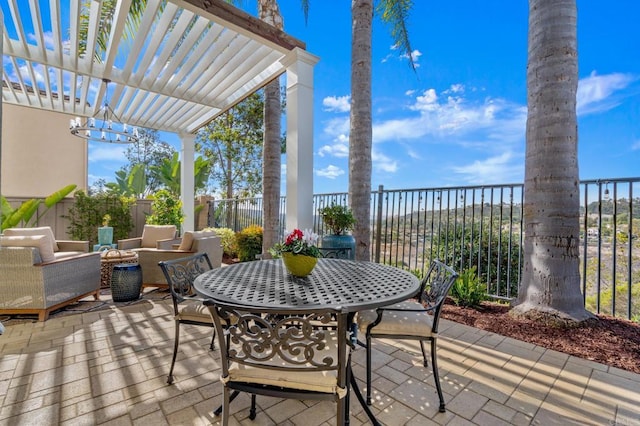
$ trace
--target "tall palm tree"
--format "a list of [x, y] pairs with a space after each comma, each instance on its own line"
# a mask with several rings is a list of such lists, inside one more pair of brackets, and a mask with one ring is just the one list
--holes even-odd
[[[374, 9], [374, 0], [352, 0], [351, 99], [350, 123], [349, 164], [349, 203], [356, 220], [353, 235], [356, 241], [355, 256], [357, 260], [370, 260], [371, 242], [370, 206], [372, 167], [372, 98], [371, 94], [372, 68], [372, 25]], [[411, 0], [381, 0], [376, 7], [383, 21], [391, 26], [391, 33], [395, 43], [408, 56], [411, 66], [415, 69], [411, 53], [406, 20], [412, 5]]]
[[524, 200], [524, 264], [517, 305], [512, 312], [517, 315], [542, 315], [559, 322], [583, 321], [592, 315], [585, 310], [580, 288], [579, 257], [579, 181], [577, 153], [577, 137], [576, 95], [578, 82], [577, 17], [576, 0], [529, 0], [528, 64], [527, 68], [528, 110], [526, 129], [526, 146]]
[[[274, 246], [279, 240], [278, 232], [280, 219], [279, 208], [281, 180], [281, 97], [279, 80], [275, 79], [264, 88], [264, 123], [265, 129], [263, 139], [263, 174], [262, 178], [263, 186], [263, 254], [268, 253], [269, 248]], [[283, 20], [276, 0], [258, 0], [258, 18], [281, 30], [283, 29]]]

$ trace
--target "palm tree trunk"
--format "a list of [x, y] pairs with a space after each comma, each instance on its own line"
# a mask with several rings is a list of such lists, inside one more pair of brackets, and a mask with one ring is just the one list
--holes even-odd
[[[281, 132], [281, 116], [280, 83], [277, 79], [265, 87], [264, 114], [264, 122], [265, 128], [264, 135], [263, 158], [263, 243], [262, 252], [263, 256], [268, 253], [268, 249], [278, 242], [279, 215], [281, 176], [281, 146], [280, 142]], [[271, 0], [259, 0], [258, 5], [258, 14], [260, 19], [281, 30], [284, 28], [277, 1]]]
[[529, 41], [527, 77], [528, 98], [524, 198], [524, 262], [522, 279], [515, 314], [533, 314], [562, 322], [581, 321], [592, 316], [585, 310], [580, 288], [579, 257], [579, 181], [577, 154], [577, 137], [576, 96], [578, 80], [577, 59], [577, 15], [576, 0], [529, 0]]
[[350, 115], [349, 181], [349, 203], [356, 221], [353, 233], [356, 242], [355, 259], [366, 261], [370, 260], [370, 244], [371, 240], [370, 221], [370, 209], [372, 160], [371, 156], [372, 144], [371, 81], [372, 77], [371, 64], [372, 38], [373, 0], [352, 0], [351, 106]]

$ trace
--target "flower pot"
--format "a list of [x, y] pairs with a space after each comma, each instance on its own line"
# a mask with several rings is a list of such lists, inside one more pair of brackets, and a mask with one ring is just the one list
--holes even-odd
[[317, 258], [312, 256], [300, 255], [289, 252], [282, 253], [282, 258], [286, 268], [293, 276], [300, 277], [305, 277], [311, 273], [315, 266], [317, 262]]
[[98, 230], [98, 241], [99, 245], [103, 246], [106, 245], [111, 245], [113, 240], [113, 227], [105, 226], [107, 227], [99, 227]]
[[351, 261], [355, 259], [355, 238], [351, 235], [324, 235], [321, 240], [321, 247], [324, 248], [334, 249], [345, 248], [349, 248], [351, 249], [349, 257]]

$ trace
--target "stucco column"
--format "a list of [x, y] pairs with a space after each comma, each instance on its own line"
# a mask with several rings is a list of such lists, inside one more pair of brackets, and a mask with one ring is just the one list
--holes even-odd
[[287, 111], [286, 118], [287, 139], [286, 166], [286, 211], [285, 230], [312, 228], [313, 224], [313, 69], [319, 58], [301, 49], [297, 48], [283, 60], [283, 64], [286, 68]]
[[182, 226], [182, 231], [193, 231], [195, 222], [194, 209], [195, 186], [194, 179], [194, 162], [195, 140], [195, 135], [188, 133], [180, 133], [181, 145], [180, 157], [181, 161], [180, 177], [181, 179], [181, 198], [183, 206], [183, 210], [185, 217]]

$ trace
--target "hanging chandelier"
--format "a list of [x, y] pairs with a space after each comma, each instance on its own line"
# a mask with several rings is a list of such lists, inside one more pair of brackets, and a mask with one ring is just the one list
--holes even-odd
[[103, 79], [105, 86], [105, 101], [103, 105], [97, 113], [93, 117], [89, 117], [86, 121], [82, 122], [80, 116], [70, 120], [70, 131], [72, 135], [91, 141], [119, 144], [135, 143], [139, 141], [139, 133], [137, 127], [130, 126], [122, 122], [109, 105], [107, 100], [108, 96], [108, 85], [111, 81], [107, 79]]

